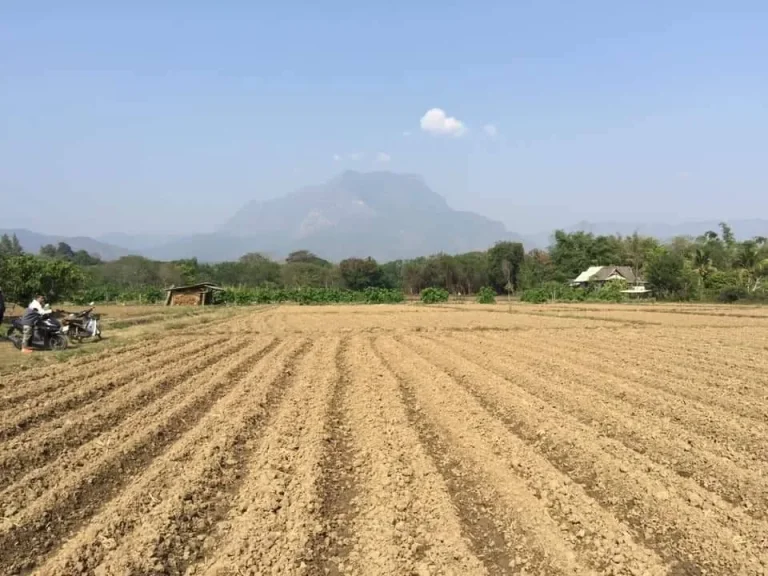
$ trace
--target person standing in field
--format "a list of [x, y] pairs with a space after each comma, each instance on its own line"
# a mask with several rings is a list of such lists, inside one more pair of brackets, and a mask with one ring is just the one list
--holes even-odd
[[28, 345], [33, 333], [34, 327], [40, 319], [43, 312], [43, 304], [45, 300], [44, 295], [37, 295], [26, 309], [22, 318], [22, 338], [21, 353], [32, 353], [33, 351]]
[[5, 305], [5, 301], [3, 292], [1, 286], [0, 289], [0, 325], [1, 327], [3, 321], [6, 308]]

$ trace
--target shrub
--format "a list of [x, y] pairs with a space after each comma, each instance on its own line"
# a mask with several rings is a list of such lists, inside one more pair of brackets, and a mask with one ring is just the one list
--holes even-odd
[[726, 303], [732, 303], [744, 298], [748, 295], [745, 289], [740, 287], [731, 286], [721, 289], [718, 295], [718, 301]]
[[625, 300], [625, 296], [621, 291], [627, 289], [627, 285], [626, 281], [620, 280], [612, 280], [606, 282], [597, 289], [588, 294], [587, 299], [590, 300], [605, 302], [621, 302]]
[[477, 302], [481, 304], [495, 304], [496, 300], [496, 292], [492, 288], [488, 287], [482, 287], [479, 291], [477, 295]]
[[368, 288], [362, 291], [357, 291], [335, 288], [302, 287], [293, 289], [271, 288], [230, 288], [216, 294], [214, 304], [227, 303], [239, 305], [258, 304], [276, 304], [286, 302], [293, 302], [303, 305], [314, 305], [340, 303], [354, 303], [371, 304], [398, 303], [404, 301], [404, 294], [398, 290], [379, 288]]
[[539, 287], [523, 291], [521, 297], [521, 301], [531, 303], [544, 303], [552, 301], [570, 302], [577, 301], [583, 301], [587, 298], [587, 294], [584, 290], [577, 288], [573, 288], [564, 284], [556, 282], [547, 282]]
[[447, 302], [449, 298], [449, 292], [442, 288], [437, 288], [432, 287], [423, 289], [421, 292], [420, 297], [422, 302], [426, 304], [433, 304], [443, 302]]

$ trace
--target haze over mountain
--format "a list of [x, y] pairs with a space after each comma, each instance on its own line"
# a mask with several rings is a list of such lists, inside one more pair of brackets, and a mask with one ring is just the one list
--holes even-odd
[[366, 173], [347, 171], [323, 184], [305, 187], [284, 197], [271, 200], [249, 202], [215, 233], [184, 238], [147, 250], [152, 257], [168, 259], [194, 254], [204, 260], [237, 258], [245, 252], [254, 251], [283, 256], [294, 250], [306, 248], [326, 258], [337, 260], [352, 256], [371, 256], [380, 260], [414, 257], [441, 251], [453, 253], [484, 249], [499, 240], [513, 238], [502, 223], [473, 213], [452, 210], [443, 197], [431, 190], [420, 176], [379, 171]]
[[[452, 209], [443, 197], [431, 189], [420, 176], [382, 171], [368, 172], [347, 171], [322, 184], [304, 187], [286, 196], [270, 200], [249, 202], [212, 233], [183, 236], [110, 233], [97, 238], [52, 236], [21, 230], [0, 230], [0, 233], [16, 233], [25, 250], [36, 253], [42, 245], [64, 241], [76, 250], [82, 249], [108, 260], [131, 254], [140, 254], [154, 259], [169, 260], [195, 257], [206, 262], [233, 260], [249, 252], [260, 252], [275, 258], [282, 258], [294, 250], [308, 249], [325, 258], [337, 261], [352, 256], [371, 256], [381, 261], [426, 255], [440, 252], [455, 253], [485, 249], [500, 240], [522, 241], [527, 249], [548, 247], [553, 230], [545, 230], [537, 234], [518, 235], [506, 228], [504, 224], [481, 215]], [[708, 230], [717, 230], [719, 220], [682, 223], [594, 222], [582, 221], [564, 228], [568, 231], [582, 230], [596, 233], [629, 235], [636, 231], [665, 240], [680, 235], [697, 236]], [[738, 238], [747, 238], [759, 235], [768, 236], [768, 220], [729, 220]]]

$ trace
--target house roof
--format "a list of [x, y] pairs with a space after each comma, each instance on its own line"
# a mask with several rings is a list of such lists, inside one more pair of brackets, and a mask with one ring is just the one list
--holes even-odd
[[628, 266], [592, 266], [578, 276], [573, 283], [583, 283], [591, 281], [605, 281], [612, 277], [619, 276], [625, 279], [627, 282], [632, 283], [639, 281], [641, 279], [636, 276], [632, 268]]
[[218, 286], [211, 282], [203, 282], [195, 284], [182, 286], [172, 286], [164, 291], [169, 292], [173, 292], [177, 291], [188, 290], [198, 288], [205, 288], [216, 291], [221, 291], [226, 290]]
[[585, 271], [581, 273], [578, 277], [573, 280], [577, 283], [587, 282], [599, 271], [604, 267], [598, 266], [592, 266]]

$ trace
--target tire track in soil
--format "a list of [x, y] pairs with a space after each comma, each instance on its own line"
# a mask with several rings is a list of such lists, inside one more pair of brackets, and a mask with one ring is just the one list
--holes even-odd
[[339, 382], [333, 362], [340, 342], [336, 336], [322, 339], [314, 339], [312, 349], [297, 366], [294, 382], [270, 417], [258, 447], [250, 453], [246, 466], [248, 473], [230, 508], [227, 519], [219, 523], [206, 546], [206, 560], [191, 568], [190, 572], [215, 575], [226, 574], [265, 574], [306, 575], [308, 570], [305, 553], [316, 532], [322, 528], [319, 512], [321, 507], [319, 485], [322, 474], [321, 464], [329, 436], [327, 427], [333, 387]]
[[5, 472], [0, 478], [0, 490], [5, 488], [36, 467], [56, 465], [56, 459], [68, 451], [75, 449], [96, 438], [105, 430], [115, 427], [131, 414], [160, 399], [189, 377], [249, 344], [242, 340], [239, 344], [219, 350], [212, 350], [190, 363], [190, 357], [205, 349], [207, 345], [193, 347], [180, 358], [175, 358], [169, 362], [164, 358], [160, 376], [152, 373], [158, 366], [147, 366], [148, 378], [139, 377], [127, 390], [116, 391], [104, 398], [94, 406], [88, 404], [78, 409], [58, 415], [66, 421], [51, 420], [31, 429], [7, 442], [0, 457], [0, 468]]
[[[468, 394], [485, 412], [505, 425], [509, 431], [581, 486], [602, 508], [627, 524], [639, 543], [655, 551], [669, 563], [672, 575], [722, 574], [759, 574], [760, 563], [768, 561], [760, 542], [766, 530], [766, 525], [736, 512], [732, 514], [721, 512], [696, 492], [680, 493], [670, 488], [669, 481], [631, 459], [623, 460], [612, 455], [611, 445], [617, 442], [601, 438], [591, 429], [579, 424], [540, 401], [530, 404], [523, 395], [517, 396], [509, 386], [497, 387], [461, 369], [447, 371], [417, 356], [410, 348], [400, 345], [398, 351], [402, 357], [414, 356], [428, 377], [441, 379], [447, 378]], [[440, 363], [456, 362], [453, 357], [442, 355]], [[480, 417], [477, 413], [473, 421], [478, 422]]]
[[[463, 532], [468, 539], [473, 550], [490, 575], [504, 575], [513, 572], [544, 575], [567, 574], [587, 575], [596, 573], [579, 562], [569, 544], [560, 539], [557, 524], [548, 519], [543, 508], [535, 499], [533, 494], [525, 494], [515, 476], [513, 469], [504, 470], [504, 479], [490, 477], [477, 460], [472, 464], [468, 454], [457, 447], [456, 441], [467, 438], [463, 432], [456, 432], [456, 436], [434, 418], [443, 412], [443, 407], [423, 404], [420, 399], [425, 399], [420, 385], [411, 382], [394, 362], [389, 352], [383, 352], [380, 338], [373, 347], [376, 356], [398, 383], [411, 427], [415, 429], [445, 482], [460, 519]], [[480, 447], [473, 442], [472, 451]], [[388, 339], [384, 345], [395, 341]]]
[[505, 357], [509, 349], [478, 339], [464, 339], [423, 337], [439, 346], [444, 347], [485, 372], [507, 381], [531, 396], [557, 407], [586, 426], [590, 426], [606, 437], [616, 440], [642, 458], [673, 471], [683, 479], [691, 478], [701, 487], [735, 506], [744, 506], [744, 512], [758, 520], [768, 518], [768, 490], [764, 478], [768, 471], [759, 461], [739, 457], [733, 453], [725, 455], [719, 446], [675, 423], [661, 420], [644, 410], [596, 390], [593, 380], [586, 383], [574, 379], [538, 358], [525, 358], [525, 351], [517, 347], [514, 362]]
[[193, 355], [208, 347], [207, 343], [187, 343], [179, 349], [162, 350], [157, 358], [147, 364], [141, 357], [116, 375], [107, 368], [94, 382], [84, 381], [82, 389], [76, 385], [74, 390], [63, 389], [60, 397], [47, 398], [19, 412], [18, 408], [10, 410], [12, 418], [3, 417], [0, 429], [0, 441], [7, 441], [30, 429], [39, 422], [45, 422], [56, 418], [74, 407], [82, 407], [101, 399], [130, 383], [135, 383], [135, 377], [140, 383], [152, 378], [151, 370], [173, 363], [179, 363], [189, 356]]
[[331, 397], [326, 429], [327, 441], [321, 464], [322, 474], [318, 486], [320, 503], [319, 512], [323, 525], [310, 544], [307, 556], [311, 561], [307, 574], [313, 576], [340, 576], [344, 575], [343, 564], [349, 555], [352, 548], [351, 532], [355, 514], [354, 500], [359, 495], [354, 473], [353, 439], [344, 412], [344, 407], [351, 380], [344, 361], [349, 342], [348, 338], [343, 338], [338, 346], [334, 359], [337, 378]]
[[310, 345], [309, 341], [296, 340], [279, 346], [250, 365], [244, 378], [202, 418], [197, 425], [131, 483], [41, 568], [39, 575], [64, 576], [70, 574], [144, 574], [148, 573], [183, 574], [197, 562], [202, 561], [216, 526], [227, 516], [248, 473], [248, 460], [270, 426], [276, 409], [294, 385], [296, 364], [304, 357]]
[[215, 368], [215, 364], [205, 372], [188, 382], [191, 386], [203, 379], [203, 389], [193, 389], [189, 396], [165, 412], [165, 419], [142, 427], [122, 448], [115, 446], [103, 460], [98, 460], [87, 472], [64, 478], [66, 488], [56, 487], [44, 502], [38, 501], [11, 519], [10, 523], [0, 527], [0, 549], [6, 552], [0, 559], [0, 573], [23, 574], [34, 568], [40, 556], [44, 557], [66, 537], [85, 523], [109, 501], [144, 468], [193, 427], [210, 409], [220, 399], [239, 383], [251, 364], [258, 361], [280, 342], [275, 340], [265, 348], [247, 353], [234, 361], [234, 365], [217, 374], [208, 374]]

